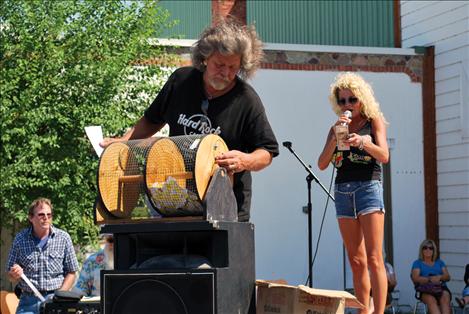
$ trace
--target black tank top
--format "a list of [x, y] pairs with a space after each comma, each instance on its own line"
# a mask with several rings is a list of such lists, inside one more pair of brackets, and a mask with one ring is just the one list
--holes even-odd
[[[336, 149], [332, 158], [332, 162], [337, 169], [337, 175], [335, 179], [336, 184], [345, 182], [358, 181], [381, 180], [381, 164], [364, 150], [360, 150], [356, 147], [351, 147], [349, 151], [339, 151]], [[370, 135], [373, 143], [376, 143], [371, 131], [371, 122], [367, 121], [365, 125], [357, 132], [360, 135]]]

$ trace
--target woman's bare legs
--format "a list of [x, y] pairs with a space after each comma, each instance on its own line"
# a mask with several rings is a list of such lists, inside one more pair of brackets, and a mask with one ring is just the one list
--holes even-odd
[[451, 303], [451, 297], [449, 292], [447, 291], [443, 291], [443, 293], [439, 300], [441, 313], [444, 314], [450, 314], [451, 312], [451, 306], [450, 301]]
[[386, 304], [387, 288], [387, 280], [382, 251], [384, 231], [384, 212], [374, 212], [372, 213], [359, 216], [359, 220], [364, 238], [367, 259], [367, 263], [370, 273], [371, 285], [374, 307], [374, 313], [384, 313]]
[[338, 221], [339, 227], [346, 249], [353, 275], [353, 283], [356, 297], [362, 304], [366, 306], [366, 309], [360, 311], [359, 314], [368, 314], [368, 309], [370, 297], [370, 281], [367, 263], [367, 259], [364, 239], [359, 220], [347, 218], [339, 218]]
[[451, 307], [450, 302], [451, 300], [449, 292], [445, 291], [443, 291], [443, 293], [438, 302], [436, 298], [432, 295], [423, 293], [421, 296], [421, 301], [426, 304], [428, 308], [428, 312], [431, 314], [450, 314], [451, 312]]
[[421, 301], [427, 306], [429, 314], [441, 314], [440, 307], [439, 309], [438, 303], [435, 297], [431, 295], [427, 294], [422, 294], [421, 297]]

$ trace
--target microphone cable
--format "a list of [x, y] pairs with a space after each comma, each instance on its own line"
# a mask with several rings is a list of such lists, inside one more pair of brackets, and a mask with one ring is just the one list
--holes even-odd
[[[328, 195], [327, 197], [323, 214], [320, 227], [317, 241], [312, 263], [310, 266], [312, 268], [314, 265], [315, 260], [318, 252], [319, 244], [321, 238], [323, 226], [324, 223], [327, 210], [330, 197]], [[330, 195], [331, 191], [332, 185], [335, 172], [335, 166], [332, 166], [333, 169], [330, 182], [329, 188], [328, 190]], [[308, 276], [305, 285], [307, 285], [310, 278], [308, 274]]]

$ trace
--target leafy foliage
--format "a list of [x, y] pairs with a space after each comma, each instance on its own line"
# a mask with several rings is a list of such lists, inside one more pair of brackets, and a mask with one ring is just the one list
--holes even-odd
[[84, 127], [90, 125], [101, 125], [111, 135], [118, 135], [137, 120], [161, 86], [162, 69], [156, 66], [141, 67], [135, 66], [136, 61], [153, 59], [163, 55], [163, 51], [148, 44], [148, 39], [159, 34], [166, 25], [167, 13], [158, 6], [157, 2], [148, 0], [136, 1], [69, 0], [65, 1], [49, 0], [36, 1], [26, 0], [3, 0], [0, 5], [0, 82], [1, 94], [0, 217], [2, 227], [9, 226], [16, 222], [27, 222], [27, 207], [32, 200], [40, 196], [51, 198], [54, 208], [54, 224], [68, 231], [75, 243], [85, 245], [96, 240], [97, 229], [93, 222], [93, 205], [97, 194], [96, 183], [96, 172], [98, 160], [85, 136]]

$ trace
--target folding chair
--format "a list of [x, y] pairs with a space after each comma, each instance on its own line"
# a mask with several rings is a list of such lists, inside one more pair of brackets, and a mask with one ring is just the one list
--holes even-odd
[[396, 289], [389, 293], [391, 298], [390, 303], [386, 305], [385, 312], [395, 314], [399, 312], [399, 306], [398, 302], [399, 298], [399, 290]]
[[469, 314], [469, 304], [465, 304], [464, 308], [462, 309], [462, 313], [465, 314]]
[[418, 309], [423, 309], [423, 313], [428, 313], [426, 304], [421, 301], [422, 300], [417, 299], [417, 301], [414, 307], [413, 312], [414, 314], [419, 313], [421, 313], [422, 312]]

